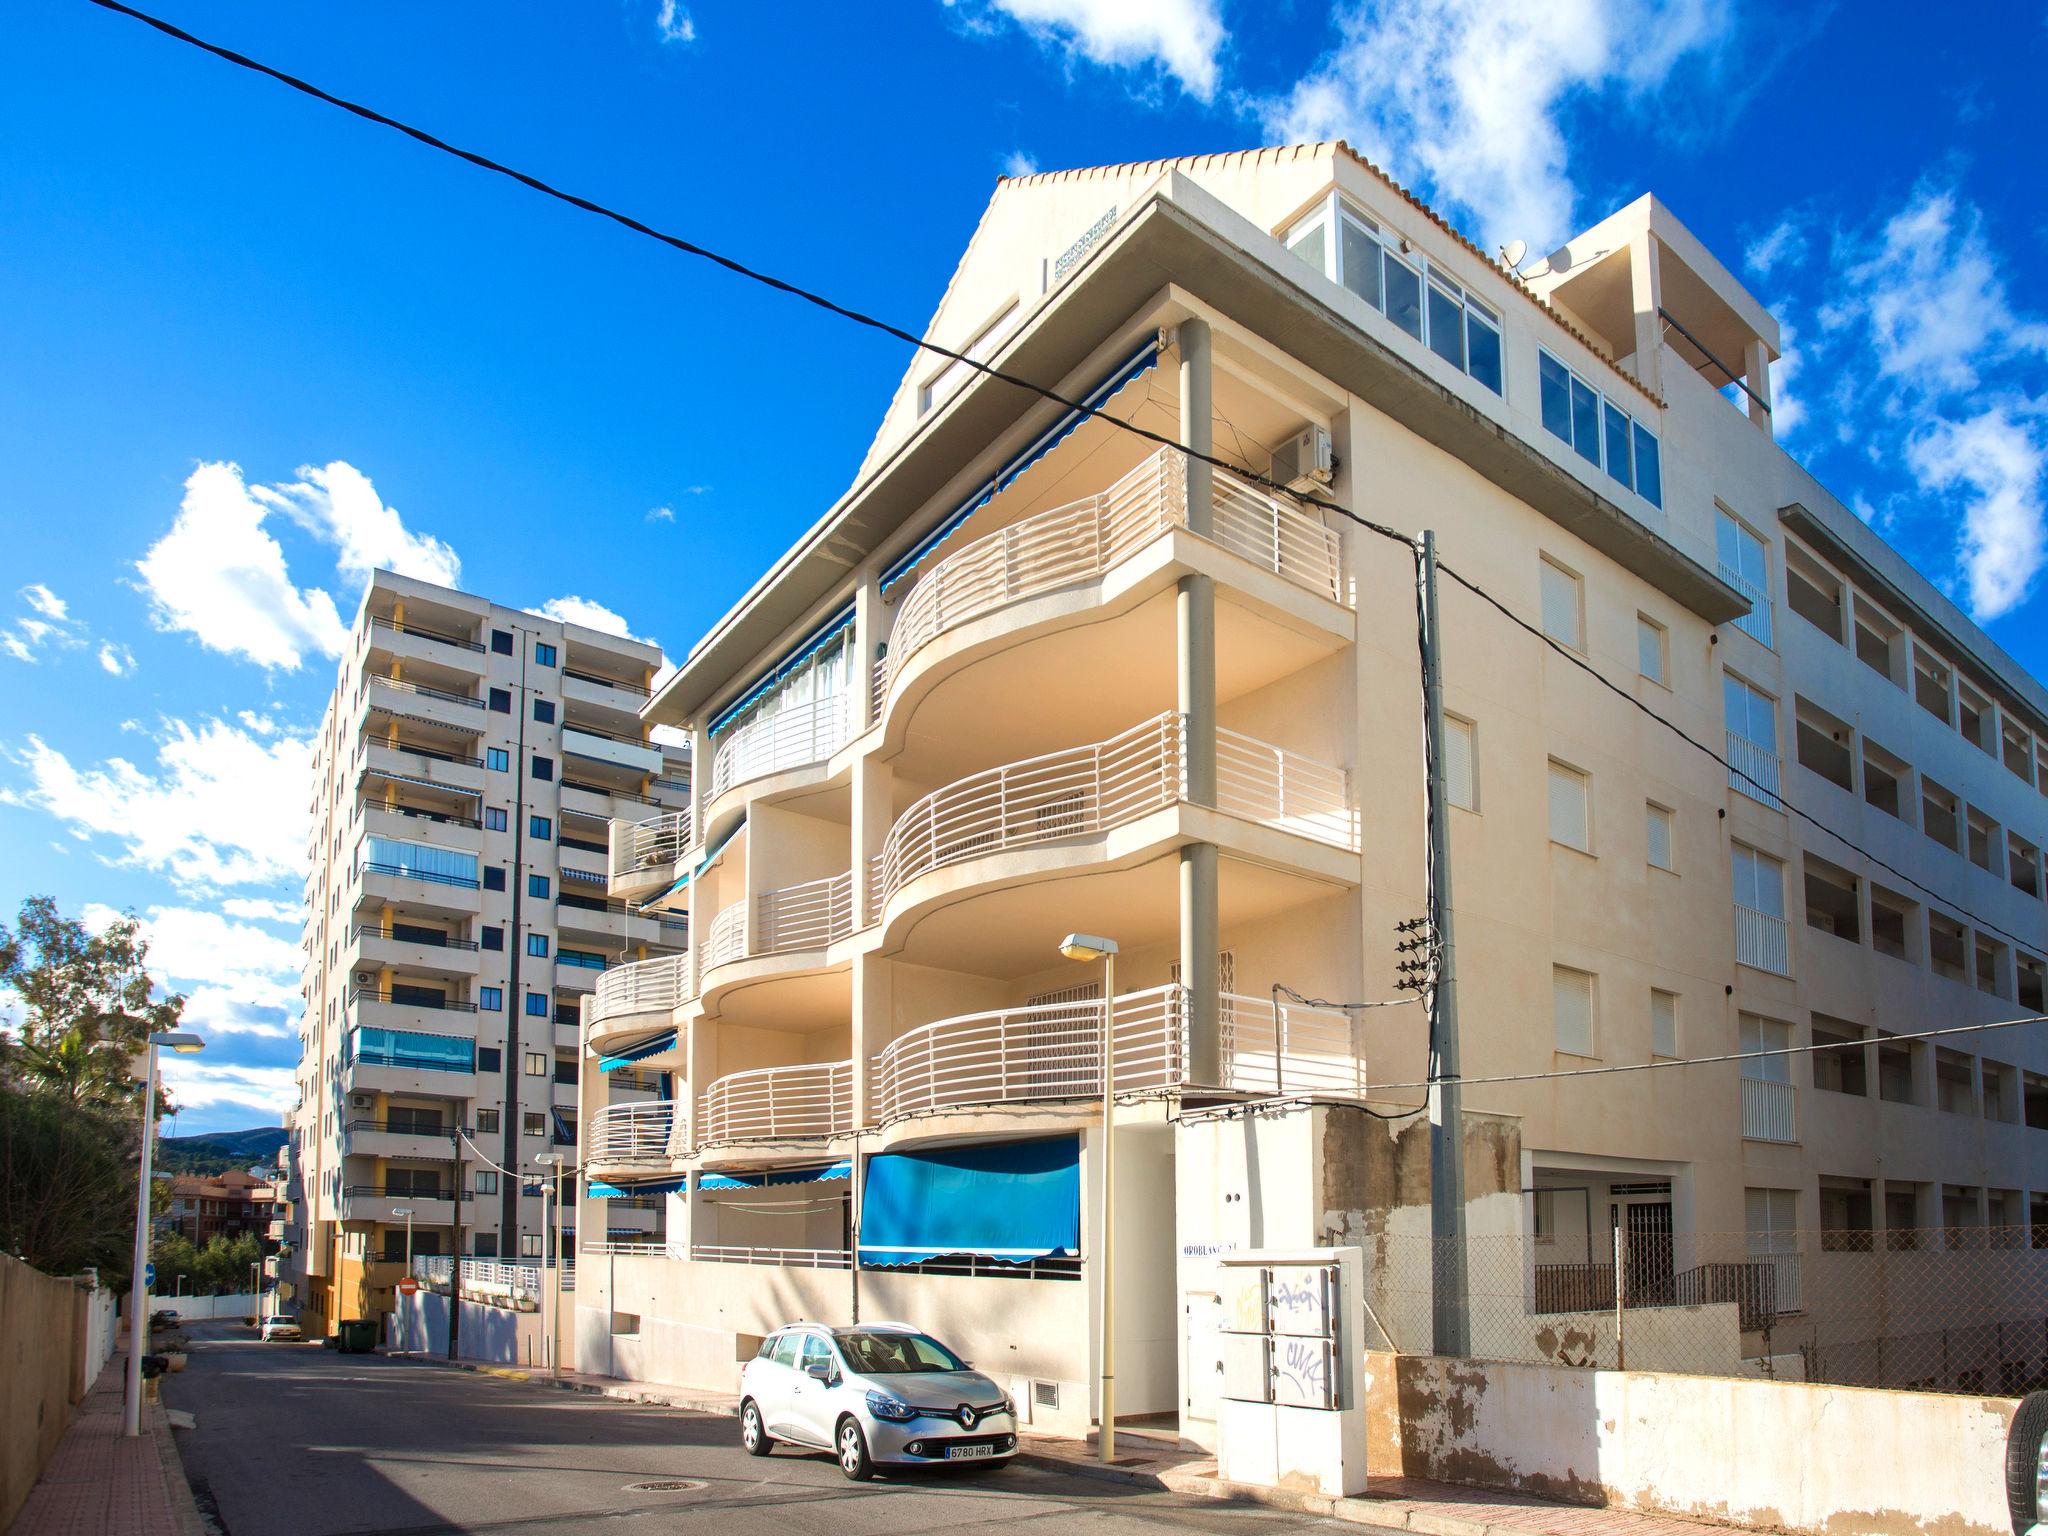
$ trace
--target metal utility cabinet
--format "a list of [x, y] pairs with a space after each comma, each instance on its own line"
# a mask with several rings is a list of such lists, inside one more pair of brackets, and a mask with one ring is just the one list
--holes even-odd
[[1359, 1320], [1362, 1315], [1363, 1253], [1358, 1247], [1300, 1250], [1247, 1250], [1219, 1258], [1223, 1377], [1218, 1426], [1218, 1468], [1223, 1479], [1257, 1485], [1310, 1489], [1334, 1496], [1363, 1492], [1366, 1483], [1365, 1372]]

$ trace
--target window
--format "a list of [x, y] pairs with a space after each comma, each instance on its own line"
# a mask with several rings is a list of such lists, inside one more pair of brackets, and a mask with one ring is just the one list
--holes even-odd
[[552, 781], [554, 777], [554, 764], [552, 758], [536, 754], [531, 759], [531, 772], [534, 779], [542, 781]]
[[[500, 1130], [500, 1112], [496, 1109], [479, 1109], [475, 1111], [476, 1127], [479, 1134], [496, 1133]], [[484, 1052], [479, 1050], [480, 1064]], [[492, 1066], [495, 1070], [495, 1061]]]
[[1872, 743], [1865, 737], [1860, 742], [1863, 771], [1863, 793], [1866, 803], [1890, 816], [1903, 820], [1908, 801], [1904, 785], [1910, 770], [1901, 760]]
[[473, 1241], [473, 1253], [475, 1257], [495, 1259], [499, 1256], [498, 1238], [496, 1233], [488, 1232], [480, 1232], [475, 1234]]
[[1556, 1051], [1590, 1057], [1594, 1052], [1593, 998], [1594, 994], [1594, 977], [1589, 973], [1562, 966], [1553, 966], [1553, 1004], [1554, 1042]]
[[525, 1112], [522, 1116], [522, 1132], [524, 1136], [539, 1137], [546, 1135], [546, 1116], [541, 1112]]
[[1950, 713], [1950, 671], [1939, 659], [1916, 647], [1913, 655], [1914, 679], [1913, 694], [1923, 708], [1937, 719], [1946, 723]]
[[483, 822], [485, 830], [496, 831], [504, 831], [508, 829], [508, 811], [500, 807], [486, 807], [483, 814]]
[[[502, 1070], [501, 1048], [493, 1046], [478, 1046], [476, 1053], [476, 1064], [478, 1073], [495, 1073]], [[492, 1116], [493, 1124], [491, 1128], [495, 1129], [496, 1111], [483, 1111], [479, 1110], [479, 1127], [483, 1129], [481, 1116], [487, 1113]]]
[[488, 690], [489, 701], [488, 706], [490, 711], [509, 714], [511, 709], [511, 695], [508, 689], [493, 687]]
[[1763, 539], [1725, 510], [1716, 509], [1716, 547], [1719, 576], [1752, 600], [1751, 613], [1732, 621], [1736, 627], [1769, 647], [1773, 642], [1771, 587], [1767, 548]]
[[1798, 1256], [1798, 1191], [1790, 1189], [1746, 1188], [1745, 1209], [1749, 1254], [1769, 1265], [1774, 1275], [1774, 1308], [1779, 1314], [1801, 1311]]
[[542, 1258], [542, 1238], [540, 1234], [524, 1233], [519, 1238], [521, 1258]]
[[1549, 637], [1573, 649], [1583, 649], [1582, 584], [1578, 576], [1545, 558], [1539, 565], [1542, 628]]
[[550, 877], [530, 873], [527, 882], [527, 893], [530, 897], [545, 899], [549, 897], [551, 888]]
[[1733, 673], [1723, 673], [1724, 710], [1730, 787], [1774, 809], [1783, 809], [1779, 797], [1781, 764], [1776, 726], [1776, 701]]
[[496, 771], [509, 771], [509, 753], [507, 749], [489, 748], [486, 751], [486, 763], [489, 770]]
[[1806, 923], [1808, 927], [1852, 943], [1861, 942], [1860, 901], [1856, 876], [1809, 853], [1803, 858], [1803, 874]]
[[552, 818], [532, 814], [529, 819], [529, 835], [537, 840], [547, 841], [552, 839]]
[[1668, 635], [1664, 626], [1644, 615], [1638, 614], [1637, 630], [1639, 675], [1651, 681], [1668, 686]]
[[576, 950], [564, 947], [557, 950], [556, 959], [558, 964], [598, 971], [604, 970], [607, 964], [605, 956], [600, 953]]
[[1868, 1073], [1863, 1029], [1857, 1025], [1815, 1014], [1811, 1024], [1812, 1042], [1817, 1048], [1812, 1055], [1813, 1085], [1818, 1090], [1860, 1097], [1868, 1097]]
[[1650, 867], [1675, 872], [1674, 851], [1674, 812], [1653, 802], [1646, 802], [1646, 861]]
[[534, 699], [532, 706], [533, 719], [536, 723], [553, 724], [556, 718], [556, 706], [553, 701], [544, 699]]
[[1894, 658], [1902, 633], [1901, 628], [1872, 607], [1859, 592], [1854, 599], [1854, 649], [1859, 660], [1896, 686], [1903, 686]]
[[1651, 1051], [1654, 1056], [1673, 1058], [1678, 1057], [1678, 994], [1659, 989], [1652, 989], [1650, 993], [1650, 1015]]
[[550, 1013], [550, 1000], [546, 994], [530, 992], [525, 995], [525, 1014], [531, 1017], [548, 1017]]
[[537, 665], [551, 667], [557, 665], [557, 648], [552, 644], [537, 641], [534, 646], [534, 660]]
[[1549, 816], [1549, 834], [1552, 841], [1577, 850], [1590, 852], [1590, 821], [1589, 780], [1587, 775], [1553, 759], [1549, 765], [1548, 792]]
[[1476, 812], [1476, 754], [1475, 727], [1472, 721], [1446, 714], [1444, 721], [1444, 737], [1446, 793], [1450, 806]]
[[1905, 898], [1875, 885], [1870, 888], [1870, 922], [1872, 946], [1878, 953], [1909, 962], [1914, 959], [1912, 936], [1917, 928], [1916, 905]]
[[1851, 795], [1856, 792], [1853, 770], [1854, 737], [1852, 728], [1845, 722], [1803, 698], [1795, 697], [1795, 753], [1800, 765], [1819, 775]]
[[474, 1175], [474, 1192], [479, 1195], [492, 1195], [499, 1192], [499, 1174], [493, 1170], [478, 1170]]
[[530, 932], [527, 937], [526, 952], [530, 957], [545, 958], [549, 956], [550, 945], [548, 935]]
[[524, 1068], [526, 1075], [540, 1077], [549, 1075], [550, 1063], [548, 1056], [539, 1052], [526, 1052], [524, 1056]]
[[503, 1005], [502, 989], [494, 986], [484, 986], [479, 988], [478, 997], [478, 1006], [481, 1011], [500, 1011]]
[[1786, 928], [1782, 861], [1739, 844], [1731, 845], [1731, 872], [1735, 914], [1736, 962], [1780, 975], [1789, 975], [1789, 943]]
[[513, 654], [513, 637], [510, 631], [494, 629], [491, 634], [491, 649], [493, 653], [509, 656]]
[[[919, 387], [917, 409], [920, 416], [927, 414], [960, 389], [976, 371], [963, 362], [949, 360], [946, 365], [934, 373]], [[966, 357], [983, 364], [995, 354], [1022, 316], [1021, 306], [1013, 300], [1003, 311], [981, 329], [960, 351]]]
[[499, 925], [485, 925], [480, 930], [479, 936], [481, 948], [487, 951], [502, 951], [504, 947], [504, 928]]
[[1996, 856], [2000, 846], [2002, 829], [1988, 817], [1973, 809], [1968, 812], [1965, 822], [1966, 839], [1965, 852], [1972, 863], [1989, 873], [2002, 875], [2002, 870], [1997, 867]]
[[1661, 508], [1661, 462], [1657, 436], [1544, 349], [1539, 352], [1540, 415], [1546, 429], [1570, 445], [1588, 464], [1605, 469], [1611, 478]]
[[1952, 851], [1958, 848], [1962, 822], [1961, 803], [1956, 795], [1923, 775], [1921, 780], [1922, 800], [1922, 829], [1926, 836]]

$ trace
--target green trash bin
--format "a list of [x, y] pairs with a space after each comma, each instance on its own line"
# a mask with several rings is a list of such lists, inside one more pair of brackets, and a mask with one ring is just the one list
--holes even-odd
[[370, 1319], [352, 1319], [341, 1321], [338, 1328], [338, 1350], [345, 1353], [373, 1353], [377, 1343], [379, 1328], [377, 1321]]

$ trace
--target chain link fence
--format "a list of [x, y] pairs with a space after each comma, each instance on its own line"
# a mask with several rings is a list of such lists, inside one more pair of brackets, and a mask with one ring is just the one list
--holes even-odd
[[[1768, 1233], [1599, 1232], [1560, 1238], [1476, 1234], [1464, 1240], [1472, 1357], [1573, 1366], [1771, 1378], [1870, 1387], [2010, 1396], [2048, 1387], [2048, 1233], [2018, 1226], [1881, 1231], [1784, 1230]], [[1420, 1234], [1382, 1236], [1367, 1244], [1367, 1336], [1374, 1347], [1431, 1353], [1433, 1278], [1452, 1274], [1454, 1250]]]

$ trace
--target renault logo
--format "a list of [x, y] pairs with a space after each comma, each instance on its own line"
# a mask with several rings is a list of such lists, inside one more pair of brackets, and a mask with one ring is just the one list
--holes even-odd
[[957, 1407], [957, 1418], [963, 1428], [971, 1430], [977, 1421], [977, 1414], [975, 1409], [970, 1405], [963, 1403]]

